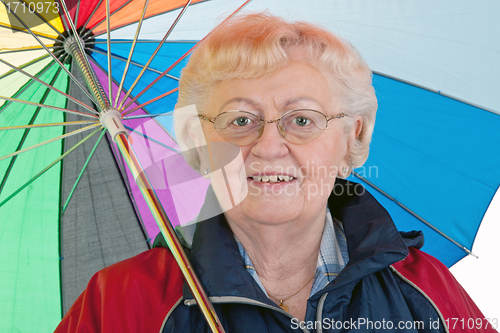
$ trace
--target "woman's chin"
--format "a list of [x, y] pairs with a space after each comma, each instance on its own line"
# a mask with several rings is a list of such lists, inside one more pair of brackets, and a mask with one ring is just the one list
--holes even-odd
[[288, 194], [284, 192], [280, 193], [277, 191], [281, 189], [280, 185], [275, 184], [270, 186], [265, 186], [262, 188], [270, 190], [265, 195], [263, 191], [257, 191], [250, 189], [248, 194], [245, 198], [231, 213], [241, 214], [247, 218], [265, 224], [279, 224], [294, 220], [299, 216], [305, 203], [303, 198], [295, 194], [290, 190]]
[[245, 217], [251, 220], [254, 226], [261, 225], [271, 226], [276, 225], [274, 226], [285, 224], [296, 220], [300, 216], [299, 212], [294, 210], [287, 207], [264, 207], [259, 206], [259, 207], [248, 208], [241, 211], [241, 213], [245, 215]]

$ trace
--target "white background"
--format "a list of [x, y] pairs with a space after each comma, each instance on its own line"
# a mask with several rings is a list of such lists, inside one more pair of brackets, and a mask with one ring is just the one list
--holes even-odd
[[496, 318], [500, 324], [500, 254], [499, 245], [500, 241], [499, 237], [500, 231], [500, 191], [497, 192], [486, 214], [477, 236], [472, 250], [479, 258], [469, 256], [461, 260], [450, 269], [457, 279], [473, 299], [484, 314], [486, 318]]

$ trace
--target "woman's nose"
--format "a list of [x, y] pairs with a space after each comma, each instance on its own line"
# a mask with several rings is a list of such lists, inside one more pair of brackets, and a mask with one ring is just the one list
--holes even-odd
[[281, 157], [285, 156], [288, 152], [288, 147], [286, 141], [280, 132], [279, 123], [275, 122], [273, 123], [264, 123], [260, 137], [256, 141], [253, 145], [251, 151], [254, 155], [270, 160]]

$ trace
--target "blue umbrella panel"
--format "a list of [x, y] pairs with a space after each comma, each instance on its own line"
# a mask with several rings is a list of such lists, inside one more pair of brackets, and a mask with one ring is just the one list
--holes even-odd
[[351, 179], [364, 183], [366, 187], [387, 208], [399, 230], [423, 230], [426, 240], [423, 250], [435, 256], [449, 267], [468, 254], [464, 249], [471, 249], [483, 217], [500, 183], [500, 116], [494, 112], [480, 108], [398, 80], [380, 75], [374, 75], [374, 83], [379, 105], [369, 158], [364, 167], [357, 169]]

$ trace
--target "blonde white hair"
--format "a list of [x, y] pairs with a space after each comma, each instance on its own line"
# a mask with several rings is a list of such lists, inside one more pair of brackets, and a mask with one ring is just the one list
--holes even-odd
[[[359, 115], [363, 120], [362, 130], [355, 142], [349, 145], [348, 155], [350, 167], [358, 167], [364, 164], [368, 156], [370, 143], [375, 121], [377, 102], [372, 84], [372, 73], [365, 61], [351, 44], [319, 26], [304, 22], [290, 22], [267, 13], [241, 15], [225, 22], [214, 29], [198, 46], [193, 52], [187, 65], [182, 71], [179, 86], [179, 95], [176, 109], [195, 104], [199, 113], [203, 113], [205, 103], [209, 98], [212, 87], [218, 82], [239, 78], [257, 78], [270, 73], [287, 65], [292, 58], [293, 52], [299, 48], [307, 54], [305, 58], [312, 65], [320, 69], [331, 83], [330, 88], [340, 102], [340, 111], [350, 116]], [[176, 137], [182, 150], [193, 146], [188, 131], [188, 113], [175, 112], [174, 117]], [[196, 151], [192, 150], [186, 158], [189, 164], [197, 171], [201, 167]], [[344, 117], [346, 131], [349, 131], [353, 123], [351, 117]]]

